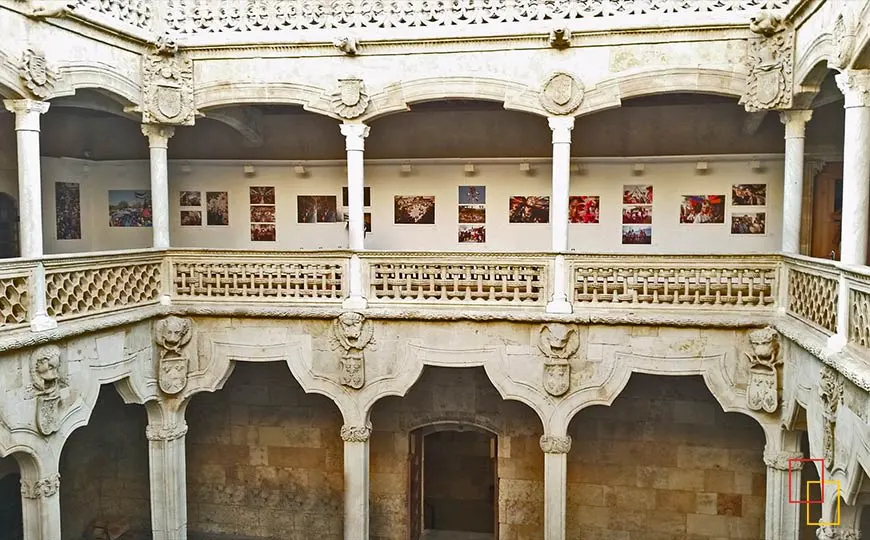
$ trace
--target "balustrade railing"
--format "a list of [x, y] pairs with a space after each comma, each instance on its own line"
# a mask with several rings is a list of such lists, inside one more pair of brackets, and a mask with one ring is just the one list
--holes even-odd
[[848, 309], [847, 315], [848, 319], [847, 327], [848, 337], [848, 342], [863, 349], [870, 349], [870, 270], [849, 268], [844, 270], [844, 284], [847, 289]]
[[788, 314], [812, 325], [831, 335], [838, 332], [838, 286], [840, 271], [836, 262], [804, 257], [788, 257], [786, 267], [787, 293], [784, 306]]
[[33, 269], [36, 263], [28, 262], [18, 262], [4, 265], [0, 269], [0, 331], [8, 330], [26, 326], [32, 313], [30, 304]]

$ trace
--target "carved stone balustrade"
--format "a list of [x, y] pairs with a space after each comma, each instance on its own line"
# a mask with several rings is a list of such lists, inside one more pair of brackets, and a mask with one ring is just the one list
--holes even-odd
[[0, 332], [17, 328], [26, 327], [30, 316], [30, 298], [31, 276], [35, 263], [27, 262], [4, 264], [0, 270]]
[[787, 293], [784, 306], [788, 314], [813, 325], [829, 335], [837, 332], [838, 312], [838, 291], [839, 271], [835, 262], [805, 257], [793, 256], [788, 258], [786, 273]]

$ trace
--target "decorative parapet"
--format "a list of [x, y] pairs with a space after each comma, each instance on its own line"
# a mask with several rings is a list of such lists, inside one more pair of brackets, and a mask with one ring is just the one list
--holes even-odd
[[788, 314], [822, 329], [826, 333], [833, 334], [837, 332], [837, 321], [838, 287], [839, 273], [835, 262], [803, 257], [790, 259], [786, 270], [787, 292], [785, 309]]
[[30, 315], [30, 280], [33, 264], [29, 263], [21, 264], [4, 264], [0, 274], [0, 331], [26, 326]]

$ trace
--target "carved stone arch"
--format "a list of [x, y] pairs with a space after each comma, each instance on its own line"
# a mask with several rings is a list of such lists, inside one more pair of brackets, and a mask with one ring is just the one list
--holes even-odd
[[800, 57], [796, 59], [794, 75], [795, 88], [818, 88], [829, 72], [829, 62], [832, 58], [834, 53], [834, 46], [830, 34], [825, 33], [816, 37]]
[[28, 96], [20, 77], [19, 68], [14, 58], [3, 51], [0, 51], [0, 97], [7, 99], [22, 99]]
[[213, 109], [236, 105], [270, 104], [281, 105], [300, 105], [307, 111], [335, 118], [328, 101], [324, 98], [324, 94], [332, 90], [304, 84], [289, 82], [266, 81], [250, 82], [241, 82], [226, 80], [195, 86], [194, 99], [197, 111], [207, 113], [209, 109]]
[[477, 417], [472, 414], [466, 414], [455, 412], [446, 412], [444, 413], [429, 413], [422, 415], [422, 419], [418, 418], [416, 422], [406, 427], [407, 431], [410, 432], [432, 428], [428, 433], [451, 430], [451, 428], [466, 426], [476, 430], [485, 432], [497, 437], [503, 436], [505, 431], [503, 427], [491, 422], [489, 418], [483, 417]]
[[124, 107], [134, 107], [139, 105], [141, 101], [142, 91], [140, 82], [127, 77], [116, 68], [106, 63], [94, 61], [76, 61], [62, 63], [57, 67], [60, 75], [51, 93], [46, 99], [74, 95], [77, 89], [93, 89], [116, 101]]

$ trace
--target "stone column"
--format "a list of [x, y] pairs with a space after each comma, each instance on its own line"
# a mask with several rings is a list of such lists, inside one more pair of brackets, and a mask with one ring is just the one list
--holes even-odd
[[146, 428], [149, 450], [151, 513], [153, 540], [186, 540], [187, 536], [186, 464], [185, 451], [185, 438], [188, 428], [182, 417], [173, 424], [150, 422]]
[[356, 426], [344, 425], [341, 429], [341, 437], [344, 443], [344, 540], [369, 540], [369, 482], [370, 478], [369, 467], [370, 454], [369, 449], [369, 443], [371, 428], [367, 426]]
[[571, 448], [572, 440], [570, 436], [553, 436], [543, 435], [540, 440], [540, 445], [544, 455], [544, 540], [565, 540], [566, 536], [567, 467], [567, 455]]
[[783, 208], [782, 252], [793, 254], [799, 253], [802, 213], [803, 191], [805, 127], [812, 116], [812, 110], [791, 110], [781, 112], [780, 117], [781, 121], [785, 126], [785, 154], [784, 177]]
[[174, 127], [155, 124], [143, 124], [141, 128], [143, 133], [148, 139], [150, 151], [150, 163], [153, 247], [160, 249], [166, 249], [170, 247], [169, 213], [168, 162], [168, 155], [167, 151], [169, 139], [173, 136], [175, 131]]
[[60, 484], [60, 475], [56, 472], [40, 479], [30, 480], [22, 468], [21, 492], [22, 502], [22, 514], [24, 529], [24, 540], [57, 540], [61, 539]]
[[803, 484], [801, 478], [801, 462], [793, 462], [791, 476], [792, 490], [798, 485], [796, 493], [789, 493], [789, 459], [798, 459], [804, 456], [798, 452], [769, 451], [766, 446], [764, 453], [764, 462], [767, 467], [766, 486], [765, 540], [799, 540], [801, 512], [805, 510], [805, 506], [794, 502], [790, 503], [789, 500], [800, 500], [805, 497], [800, 491]]
[[835, 76], [836, 82], [845, 98], [845, 119], [843, 181], [843, 194], [841, 248], [841, 261], [848, 264], [866, 265], [867, 259], [867, 243], [869, 219], [868, 208], [870, 201], [870, 69], [861, 71], [845, 71]]
[[570, 155], [571, 137], [574, 124], [574, 117], [550, 117], [548, 121], [552, 134], [553, 154], [552, 173], [551, 214], [552, 238], [552, 250], [555, 254], [553, 286], [553, 296], [547, 306], [546, 311], [550, 313], [572, 313], [572, 306], [568, 298], [567, 289], [564, 253], [568, 248], [568, 214], [570, 183]]
[[40, 115], [49, 111], [50, 103], [23, 99], [25, 100], [5, 100], [4, 105], [7, 110], [15, 114], [15, 126], [17, 137], [18, 172], [19, 188], [18, 199], [19, 205], [21, 258], [37, 258], [43, 256], [43, 237], [41, 185], [40, 134]]
[[369, 126], [362, 124], [346, 124], [340, 126], [341, 133], [346, 137], [347, 169], [349, 248], [352, 252], [349, 270], [349, 295], [345, 300], [343, 306], [348, 309], [363, 309], [368, 305], [362, 290], [362, 264], [356, 252], [364, 250], [364, 153], [365, 139], [370, 131]]

